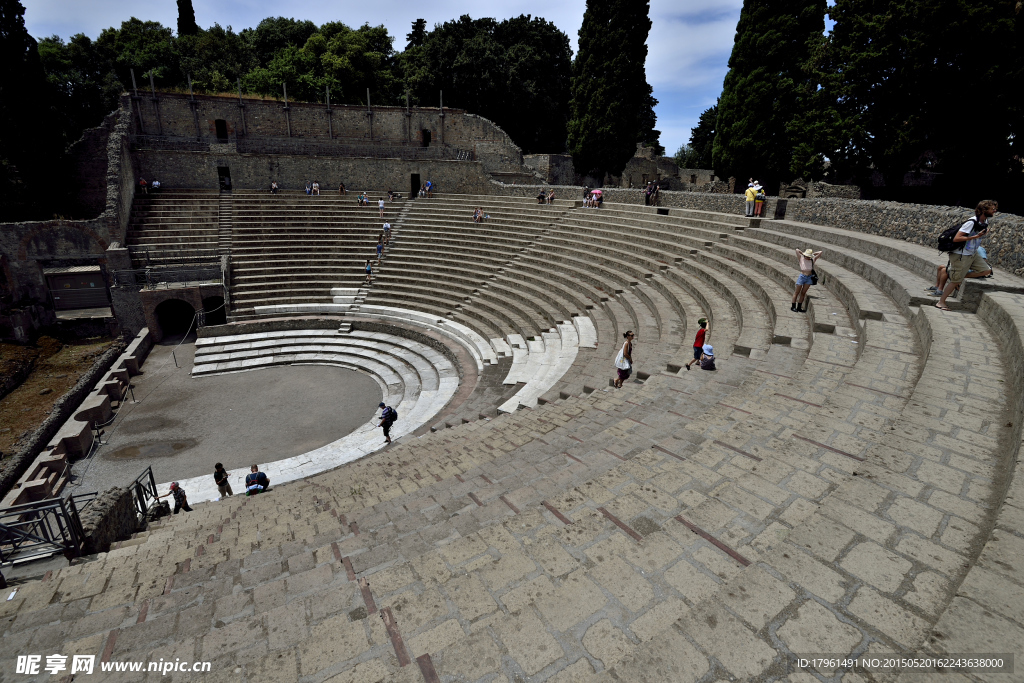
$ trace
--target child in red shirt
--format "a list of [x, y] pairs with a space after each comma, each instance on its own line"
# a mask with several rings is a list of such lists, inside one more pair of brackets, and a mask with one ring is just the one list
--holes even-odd
[[693, 345], [693, 359], [684, 365], [688, 371], [691, 365], [700, 360], [708, 331], [707, 328], [708, 323], [706, 318], [699, 318], [698, 323], [700, 328], [697, 332]]

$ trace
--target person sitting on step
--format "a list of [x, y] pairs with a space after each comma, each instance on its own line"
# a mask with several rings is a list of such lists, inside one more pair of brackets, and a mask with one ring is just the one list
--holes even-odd
[[252, 464], [250, 470], [250, 474], [246, 475], [245, 480], [246, 495], [249, 496], [261, 493], [269, 489], [270, 484], [269, 479], [266, 474], [260, 471], [258, 465]]
[[712, 371], [716, 370], [713, 346], [709, 344], [705, 344], [702, 349], [702, 353], [700, 361], [700, 366], [702, 370]]

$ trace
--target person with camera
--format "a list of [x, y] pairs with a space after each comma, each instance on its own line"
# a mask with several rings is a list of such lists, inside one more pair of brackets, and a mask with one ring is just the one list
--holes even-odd
[[970, 271], [972, 277], [984, 277], [992, 274], [992, 269], [979, 252], [981, 239], [987, 236], [989, 221], [998, 210], [998, 203], [993, 200], [983, 200], [976, 206], [975, 217], [967, 220], [953, 238], [953, 242], [958, 246], [949, 253], [948, 278], [936, 307], [943, 311], [950, 311], [945, 301], [953, 291], [967, 276]]

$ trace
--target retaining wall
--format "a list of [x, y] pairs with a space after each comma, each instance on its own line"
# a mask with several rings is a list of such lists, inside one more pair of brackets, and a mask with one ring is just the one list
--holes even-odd
[[[955, 223], [973, 216], [973, 208], [911, 204], [886, 201], [816, 197], [787, 200], [785, 220], [854, 230], [929, 246], [935, 246], [938, 234]], [[997, 214], [985, 243], [990, 263], [997, 268], [1024, 277], [1024, 217], [1011, 214]], [[741, 215], [745, 212], [744, 195], [695, 192], [661, 191], [659, 206]], [[605, 202], [643, 205], [643, 198], [638, 190], [602, 187]], [[536, 185], [503, 185], [491, 183], [492, 193], [504, 196], [535, 197], [540, 190], [552, 187]], [[577, 200], [582, 198], [582, 188], [577, 186], [554, 186], [558, 199]], [[778, 197], [771, 197], [766, 202], [765, 217], [774, 217]]]
[[165, 188], [218, 188], [218, 167], [229, 167], [233, 188], [238, 189], [266, 190], [275, 179], [282, 189], [303, 189], [307, 180], [318, 180], [324, 193], [337, 192], [339, 182], [343, 182], [349, 192], [393, 189], [405, 195], [410, 192], [411, 174], [419, 174], [421, 182], [432, 181], [439, 188], [447, 191], [483, 194], [489, 193], [490, 179], [483, 163], [468, 161], [430, 160], [405, 161], [396, 159], [325, 157], [279, 154], [249, 154], [153, 150], [140, 150], [135, 152], [140, 174], [147, 179], [158, 178]]

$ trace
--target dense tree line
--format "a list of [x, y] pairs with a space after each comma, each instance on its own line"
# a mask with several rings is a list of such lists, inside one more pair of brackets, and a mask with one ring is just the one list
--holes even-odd
[[[720, 176], [755, 177], [775, 183], [802, 176], [869, 186], [880, 177], [885, 185], [875, 195], [949, 203], [972, 203], [981, 194], [997, 194], [1020, 205], [1021, 145], [1024, 138], [1024, 58], [1024, 13], [1020, 0], [838, 0], [827, 9], [823, 0], [745, 0], [714, 125], [713, 167]], [[917, 195], [903, 186], [906, 173], [935, 172], [938, 180], [931, 192]], [[708, 123], [702, 119], [686, 152], [693, 156]], [[834, 24], [827, 34], [823, 31], [826, 12]]]
[[[439, 106], [442, 91], [444, 105], [481, 115], [501, 126], [526, 153], [571, 151], [583, 172], [618, 174], [640, 141], [660, 148], [653, 109], [656, 103], [644, 72], [649, 3], [623, 0], [589, 1], [580, 34], [581, 52], [574, 64], [567, 36], [550, 22], [528, 14], [501, 21], [466, 16], [428, 28], [423, 18], [414, 21], [403, 50], [397, 51], [386, 27], [365, 24], [355, 29], [340, 22], [315, 23], [280, 17], [268, 18], [239, 32], [217, 25], [204, 29], [197, 25], [191, 0], [178, 0], [177, 29], [133, 17], [93, 38], [79, 33], [66, 41], [56, 35], [35, 40], [26, 32], [19, 0], [0, 0], [0, 38], [7, 68], [0, 78], [3, 146], [0, 150], [0, 198], [6, 221], [41, 212], [42, 203], [26, 202], [26, 186], [44, 182], [37, 151], [48, 144], [49, 175], [58, 175], [60, 154], [115, 107], [121, 94], [134, 88], [220, 93], [236, 92], [281, 98], [283, 82], [293, 100], [340, 103], [386, 105]], [[18, 134], [28, 125], [43, 126], [50, 134], [40, 137]], [[32, 108], [17, 107], [15, 103], [32, 101]]]

